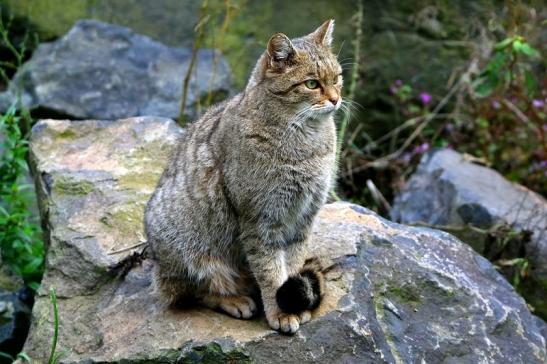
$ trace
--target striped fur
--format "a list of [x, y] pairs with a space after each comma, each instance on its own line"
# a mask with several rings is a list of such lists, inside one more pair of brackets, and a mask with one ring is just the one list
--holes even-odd
[[[335, 169], [335, 130], [333, 115], [341, 103], [341, 68], [330, 49], [334, 21], [328, 21], [310, 35], [292, 40], [281, 34], [274, 35], [259, 60], [244, 91], [228, 101], [214, 106], [190, 126], [178, 145], [147, 206], [145, 214], [145, 226], [151, 252], [157, 263], [156, 280], [160, 290], [169, 301], [175, 303], [194, 298], [209, 307], [222, 310], [236, 317], [247, 318], [255, 314], [256, 306], [251, 297], [259, 288], [267, 320], [272, 328], [293, 334], [302, 322], [311, 319], [308, 311], [297, 314], [286, 313], [279, 308], [275, 298], [277, 290], [288, 278], [301, 270], [306, 256], [307, 238], [313, 219], [326, 200]], [[310, 79], [318, 80], [320, 88], [310, 89], [304, 82]]]

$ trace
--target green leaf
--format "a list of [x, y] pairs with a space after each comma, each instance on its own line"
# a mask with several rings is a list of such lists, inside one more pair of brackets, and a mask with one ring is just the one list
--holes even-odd
[[41, 266], [43, 261], [41, 257], [36, 257], [23, 267], [22, 272], [25, 275], [29, 275], [37, 271], [38, 271]]
[[26, 353], [22, 352], [17, 355], [18, 360], [19, 359], [22, 359], [29, 363], [31, 363], [31, 359]]
[[512, 45], [513, 51], [517, 53], [522, 53], [523, 44], [522, 41], [518, 40], [515, 40]]
[[527, 94], [530, 98], [533, 98], [536, 92], [537, 88], [537, 82], [534, 76], [529, 70], [525, 70], [524, 73], [524, 78]]
[[499, 73], [502, 68], [507, 62], [508, 61], [510, 56], [507, 52], [496, 52], [485, 68], [485, 71], [482, 72], [480, 76], [484, 76], [487, 74], [495, 74]]
[[476, 120], [477, 125], [481, 128], [485, 129], [488, 128], [489, 124], [488, 120], [486, 118], [482, 117], [478, 117]]
[[13, 361], [15, 359], [12, 356], [6, 353], [2, 352], [0, 352], [0, 358], [5, 358], [11, 360], [9, 361]]
[[412, 104], [410, 105], [409, 106], [409, 112], [413, 114], [419, 113], [421, 110], [421, 108], [419, 106]]
[[480, 98], [484, 98], [487, 97], [491, 95], [494, 89], [497, 82], [493, 82], [488, 78], [483, 78], [485, 79], [480, 79], [475, 82], [473, 86], [474, 86], [474, 91], [476, 95]]
[[498, 43], [494, 46], [494, 49], [499, 51], [505, 48], [512, 42], [513, 42], [514, 38], [512, 37], [508, 38], [507, 38], [502, 41]]
[[538, 51], [532, 47], [527, 43], [523, 43], [521, 47], [520, 48], [520, 52], [525, 55], [529, 57], [539, 57], [540, 55], [539, 51]]

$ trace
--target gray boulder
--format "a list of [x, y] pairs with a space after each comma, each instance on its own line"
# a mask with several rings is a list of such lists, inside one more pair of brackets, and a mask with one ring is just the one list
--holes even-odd
[[[480, 253], [487, 254], [497, 247], [489, 246], [488, 236], [480, 233], [504, 225], [509, 226], [517, 232], [528, 232], [513, 253], [528, 260], [530, 267], [530, 280], [523, 285], [523, 293], [542, 316], [547, 318], [547, 201], [540, 195], [507, 180], [497, 172], [489, 168], [473, 163], [472, 158], [448, 149], [440, 149], [425, 155], [422, 159], [415, 174], [411, 178], [402, 192], [396, 197], [390, 217], [395, 221], [410, 224], [424, 224], [456, 232]], [[472, 229], [466, 230], [470, 225]]]
[[53, 327], [51, 307], [47, 294], [51, 286], [57, 290], [60, 319], [59, 351], [70, 349], [62, 361], [68, 363], [145, 363], [250, 362], [287, 363], [304, 362], [341, 363], [473, 363], [481, 362], [544, 363], [547, 359], [544, 339], [541, 334], [543, 322], [532, 315], [523, 300], [488, 261], [447, 233], [431, 229], [409, 227], [389, 222], [363, 207], [341, 202], [323, 207], [313, 228], [313, 254], [322, 257], [329, 266], [326, 272], [327, 296], [311, 322], [303, 326], [294, 337], [283, 336], [271, 330], [263, 317], [247, 320], [237, 320], [205, 308], [175, 309], [166, 307], [151, 281], [152, 262], [143, 256], [143, 210], [176, 140], [183, 132], [171, 120], [149, 117], [112, 121], [86, 121], [42, 120], [34, 127], [31, 142], [31, 160], [39, 188], [41, 212], [46, 225], [49, 248], [44, 278], [34, 306], [31, 332], [23, 350], [41, 364], [48, 355]]
[[[130, 29], [93, 20], [81, 20], [63, 37], [54, 42], [41, 44], [30, 59], [15, 75], [7, 95], [0, 95], [0, 106], [4, 107], [20, 93], [24, 105], [35, 110], [38, 115], [61, 115], [81, 119], [89, 118], [112, 119], [142, 115], [154, 115], [174, 118], [178, 117], [182, 98], [183, 80], [190, 63], [192, 52], [190, 48], [172, 48], [155, 41], [148, 37], [134, 33]], [[186, 115], [190, 118], [197, 117], [199, 101], [211, 91], [215, 98], [224, 98], [230, 91], [230, 73], [228, 65], [216, 50], [204, 49], [198, 51], [195, 67], [189, 84]]]

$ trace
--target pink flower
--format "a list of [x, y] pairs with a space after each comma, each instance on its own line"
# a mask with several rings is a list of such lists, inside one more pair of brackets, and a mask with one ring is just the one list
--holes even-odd
[[535, 99], [532, 102], [532, 104], [534, 107], [539, 109], [544, 107], [545, 103], [543, 100]]
[[423, 105], [426, 106], [429, 104], [432, 98], [430, 94], [426, 92], [422, 92], [421, 94], [420, 92], [420, 99]]
[[493, 100], [491, 104], [493, 108], [497, 110], [498, 109], [500, 109], [501, 105], [497, 100]]

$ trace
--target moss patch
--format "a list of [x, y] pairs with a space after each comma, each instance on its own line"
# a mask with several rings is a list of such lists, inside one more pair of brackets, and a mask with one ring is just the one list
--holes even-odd
[[115, 208], [100, 219], [100, 222], [124, 235], [133, 235], [137, 232], [142, 230], [142, 223], [144, 215], [144, 211], [145, 205], [143, 201], [134, 201]]
[[88, 181], [82, 180], [78, 180], [68, 177], [59, 177], [54, 179], [53, 187], [53, 191], [58, 194], [73, 195], [86, 195], [94, 191], [95, 187], [93, 183]]
[[56, 138], [59, 139], [70, 140], [74, 140], [81, 136], [80, 135], [70, 128], [67, 128], [61, 132], [56, 134]]
[[206, 364], [224, 363], [245, 364], [252, 362], [250, 358], [246, 353], [239, 349], [234, 349], [226, 353], [222, 349], [220, 345], [216, 343], [212, 343], [202, 346], [198, 346], [191, 349], [180, 362], [184, 364], [195, 364], [199, 363]]
[[153, 190], [157, 183], [161, 175], [161, 171], [153, 171], [151, 172], [147, 171], [139, 174], [133, 173], [124, 175], [118, 178], [118, 186], [123, 189], [146, 190]]
[[420, 293], [420, 288], [409, 285], [398, 286], [395, 284], [391, 284], [387, 289], [385, 296], [391, 298], [395, 301], [405, 304], [410, 304], [408, 305], [415, 306], [421, 302]]

